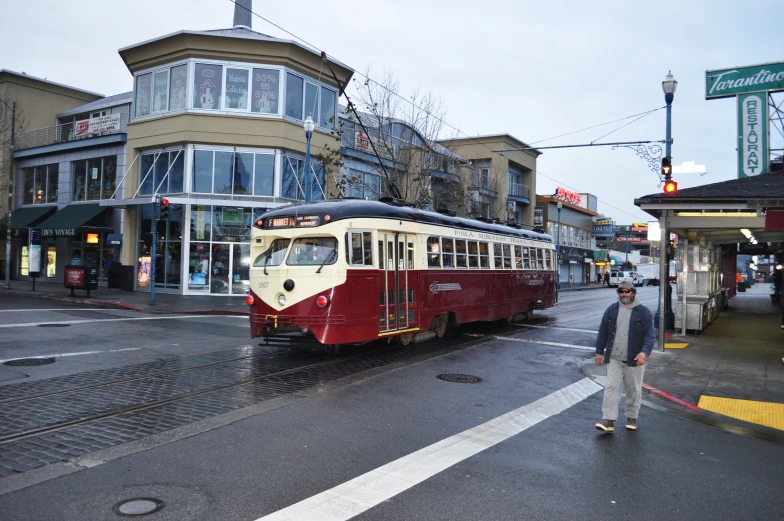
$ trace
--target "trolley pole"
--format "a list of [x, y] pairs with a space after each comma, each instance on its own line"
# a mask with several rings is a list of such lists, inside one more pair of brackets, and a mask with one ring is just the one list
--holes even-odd
[[155, 298], [155, 287], [156, 265], [156, 250], [158, 237], [157, 234], [157, 228], [159, 217], [160, 197], [154, 196], [152, 204], [152, 217], [151, 221], [152, 227], [151, 256], [150, 267], [150, 282], [151, 286], [149, 306], [153, 306], [156, 305]]

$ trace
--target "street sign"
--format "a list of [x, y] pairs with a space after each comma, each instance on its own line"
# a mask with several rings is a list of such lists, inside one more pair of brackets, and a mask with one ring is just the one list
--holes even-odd
[[41, 247], [42, 237], [41, 230], [36, 228], [29, 228], [29, 235], [28, 272], [29, 278], [36, 278], [40, 277], [41, 255]]
[[706, 71], [706, 90], [705, 95], [706, 99], [715, 99], [735, 96], [747, 93], [784, 90], [784, 62]]

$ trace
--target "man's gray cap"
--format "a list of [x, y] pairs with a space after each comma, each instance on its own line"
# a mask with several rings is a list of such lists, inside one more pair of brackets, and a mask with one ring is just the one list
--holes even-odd
[[619, 289], [628, 289], [634, 291], [636, 291], [632, 283], [628, 281], [622, 281], [618, 286]]

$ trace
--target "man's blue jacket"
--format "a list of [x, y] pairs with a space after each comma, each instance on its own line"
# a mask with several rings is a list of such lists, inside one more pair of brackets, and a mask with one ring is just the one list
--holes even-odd
[[[642, 305], [638, 305], [632, 309], [629, 328], [627, 365], [633, 367], [637, 366], [635, 358], [641, 351], [650, 356], [655, 341], [655, 333], [652, 314], [648, 308]], [[608, 307], [601, 321], [596, 343], [596, 355], [604, 355], [604, 363], [609, 362], [615, 337], [618, 313], [620, 303], [616, 302]]]

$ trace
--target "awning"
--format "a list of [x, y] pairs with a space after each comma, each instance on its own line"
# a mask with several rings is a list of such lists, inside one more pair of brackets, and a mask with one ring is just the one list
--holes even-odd
[[596, 250], [598, 251], [593, 251], [593, 260], [596, 261], [607, 261], [608, 259], [608, 252], [603, 250]]
[[11, 228], [16, 230], [29, 227], [37, 221], [41, 220], [44, 217], [56, 211], [57, 206], [34, 206], [13, 210], [11, 218]]
[[78, 229], [90, 220], [106, 209], [96, 203], [94, 204], [71, 204], [36, 226], [42, 230], [42, 236], [68, 237], [77, 235]]
[[609, 259], [612, 265], [621, 265], [625, 263], [625, 259], [617, 256], [611, 255], [609, 255]]

